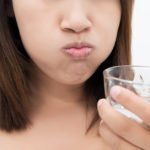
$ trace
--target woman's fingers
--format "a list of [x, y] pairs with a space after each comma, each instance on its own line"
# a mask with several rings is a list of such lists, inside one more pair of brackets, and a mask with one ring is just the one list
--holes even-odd
[[113, 109], [106, 100], [100, 100], [98, 104], [98, 110], [100, 115], [102, 119], [113, 132], [120, 137], [124, 139], [130, 143], [132, 143], [132, 144], [147, 150], [148, 149], [150, 149], [150, 132], [149, 132], [142, 127], [136, 122], [128, 118], [122, 114]]
[[113, 150], [141, 150], [141, 148], [139, 148], [124, 140], [113, 132], [102, 120], [99, 127], [99, 131], [101, 136], [104, 140], [112, 149]]
[[111, 89], [110, 93], [111, 95], [118, 103], [122, 105], [129, 110], [134, 113], [142, 119], [146, 124], [150, 126], [150, 102], [149, 102], [138, 96], [131, 91], [127, 89], [123, 88], [119, 86], [115, 86]]

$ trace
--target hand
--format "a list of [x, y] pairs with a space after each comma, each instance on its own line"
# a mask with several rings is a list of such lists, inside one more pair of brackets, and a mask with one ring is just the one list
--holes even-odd
[[[124, 115], [118, 112], [110, 106], [110, 105], [105, 99], [101, 99], [98, 103], [98, 111], [101, 118], [102, 119], [99, 126], [99, 133], [102, 138], [111, 146], [113, 150], [139, 150], [143, 149], [146, 150], [150, 150], [150, 131], [145, 128], [139, 123], [128, 118]], [[113, 98], [119, 103], [129, 110], [137, 115], [148, 125], [150, 125], [150, 103], [147, 102], [143, 100], [143, 99], [132, 92], [124, 88], [118, 86], [114, 86], [111, 90], [110, 93]]]

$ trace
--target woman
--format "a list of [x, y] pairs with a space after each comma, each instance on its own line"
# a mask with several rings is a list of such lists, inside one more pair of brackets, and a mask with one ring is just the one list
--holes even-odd
[[[3, 150], [18, 150], [22, 149], [35, 150], [42, 149], [46, 150], [51, 149], [65, 149], [83, 149], [92, 150], [101, 149], [105, 150], [110, 149], [134, 149], [149, 148], [149, 133], [139, 125], [132, 121], [125, 118], [119, 114], [115, 114], [117, 117], [115, 122], [123, 120], [122, 127], [115, 130], [115, 123], [108, 121], [112, 119], [110, 113], [115, 113], [109, 105], [103, 100], [99, 101], [97, 111], [97, 104], [98, 100], [104, 97], [104, 93], [102, 73], [104, 69], [115, 65], [130, 64], [131, 28], [132, 0], [64, 0], [60, 1], [46, 0], [0, 0], [0, 95], [0, 145]], [[128, 130], [127, 122], [141, 129], [141, 134], [147, 133], [147, 137], [142, 137], [142, 141], [148, 141], [145, 145], [136, 141], [135, 131], [133, 136], [135, 140], [133, 140], [129, 137], [130, 133], [125, 137], [121, 134], [125, 126]], [[116, 93], [116, 90], [112, 89], [112, 95]], [[132, 99], [136, 97], [132, 93]], [[103, 105], [99, 106], [102, 101]], [[108, 107], [109, 111], [105, 111]]]

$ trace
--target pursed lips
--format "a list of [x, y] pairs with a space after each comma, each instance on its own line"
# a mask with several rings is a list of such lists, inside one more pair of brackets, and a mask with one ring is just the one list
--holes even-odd
[[90, 55], [92, 51], [94, 48], [94, 46], [88, 43], [82, 42], [83, 43], [79, 43], [75, 42], [77, 43], [73, 43], [67, 44], [67, 45], [63, 47], [63, 51], [67, 54], [75, 58], [85, 58]]

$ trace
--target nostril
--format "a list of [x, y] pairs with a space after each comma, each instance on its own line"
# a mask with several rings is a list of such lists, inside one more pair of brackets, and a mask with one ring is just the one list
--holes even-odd
[[91, 28], [92, 24], [88, 18], [84, 16], [78, 16], [80, 15], [68, 18], [64, 18], [61, 23], [60, 26], [63, 31], [74, 33], [78, 33], [87, 31]]
[[84, 25], [72, 25], [71, 27], [71, 25], [67, 27], [63, 27], [62, 30], [66, 32], [75, 33], [77, 33], [86, 32], [90, 30], [91, 26], [89, 26], [82, 24]]
[[63, 31], [68, 32], [74, 33], [75, 31], [73, 29], [69, 28], [64, 28]]

